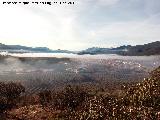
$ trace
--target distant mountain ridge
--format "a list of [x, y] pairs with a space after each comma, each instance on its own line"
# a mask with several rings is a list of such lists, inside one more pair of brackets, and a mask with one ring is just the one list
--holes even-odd
[[160, 55], [160, 41], [155, 41], [157, 42], [154, 42], [142, 45], [138, 45], [129, 47], [127, 51], [118, 53], [121, 55], [136, 56], [151, 55]]
[[91, 55], [98, 54], [118, 54], [124, 51], [126, 51], [132, 46], [128, 45], [126, 46], [125, 45], [115, 48], [103, 48], [95, 47], [89, 48], [78, 53], [78, 54], [82, 55], [83, 54], [93, 54]]
[[7, 45], [0, 43], [0, 51], [6, 51], [12, 53], [23, 53], [34, 52], [51, 53], [72, 53], [81, 55], [86, 54], [92, 54], [90, 55], [99, 54], [115, 54], [127, 56], [136, 56], [153, 55], [160, 55], [160, 41], [155, 41], [157, 42], [148, 43], [148, 44], [132, 46], [130, 45], [124, 45], [119, 47], [111, 48], [102, 48], [96, 47], [88, 48], [88, 49], [77, 52], [77, 51], [61, 50], [60, 49], [56, 50], [52, 50], [46, 47], [30, 47], [18, 45]]
[[132, 45], [124, 45], [119, 47], [113, 48], [103, 48], [95, 47], [89, 48], [78, 53], [79, 54], [81, 55], [86, 54], [92, 54], [90, 55], [99, 54], [116, 54], [120, 55], [135, 56], [153, 55], [160, 55], [160, 41], [155, 41], [157, 42], [154, 42], [142, 45], [130, 46]]
[[59, 50], [61, 49], [56, 50], [52, 50], [46, 47], [30, 47], [18, 45], [7, 45], [0, 43], [0, 51], [5, 51], [13, 53], [22, 53], [33, 52], [37, 52], [52, 53], [73, 53], [73, 51], [65, 50]]

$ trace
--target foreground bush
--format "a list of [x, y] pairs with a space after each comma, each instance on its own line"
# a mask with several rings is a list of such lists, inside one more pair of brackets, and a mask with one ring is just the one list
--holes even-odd
[[72, 111], [76, 109], [79, 105], [81, 105], [84, 100], [85, 102], [85, 98], [86, 99], [88, 95], [87, 91], [86, 91], [83, 89], [77, 86], [78, 87], [67, 86], [64, 90], [60, 91], [55, 93], [55, 92], [49, 90], [45, 90], [45, 91], [39, 93], [39, 96], [40, 102], [43, 106], [44, 105], [50, 104], [59, 109], [67, 109]]
[[17, 83], [9, 82], [11, 83], [6, 83], [0, 82], [0, 112], [4, 112], [4, 111], [13, 107], [19, 102], [19, 98], [22, 92], [25, 92], [25, 89], [21, 84]]

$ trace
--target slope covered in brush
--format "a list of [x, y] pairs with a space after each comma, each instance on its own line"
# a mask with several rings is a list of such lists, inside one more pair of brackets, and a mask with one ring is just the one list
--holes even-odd
[[[103, 90], [100, 90], [100, 86], [94, 89], [86, 86], [69, 86], [62, 90], [56, 91], [39, 91], [41, 92], [34, 95], [25, 96], [21, 97], [21, 104], [16, 108], [11, 110], [7, 110], [7, 114], [6, 116], [8, 120], [12, 119], [14, 120], [18, 119], [35, 120], [40, 119], [38, 120], [49, 119], [58, 119], [81, 120], [85, 119], [92, 120], [132, 120], [160, 120], [160, 67], [150, 73], [150, 76], [139, 83], [130, 85], [123, 84], [124, 88], [120, 88], [111, 90], [107, 90], [107, 87], [103, 88]], [[115, 85], [113, 88], [117, 86]]]

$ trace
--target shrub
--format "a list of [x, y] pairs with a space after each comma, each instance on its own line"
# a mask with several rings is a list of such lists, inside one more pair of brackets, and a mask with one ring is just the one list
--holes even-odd
[[20, 84], [18, 83], [9, 82], [11, 83], [6, 83], [0, 82], [0, 111], [2, 112], [6, 110], [7, 109], [11, 108], [16, 105], [16, 103], [20, 102], [18, 101], [20, 96], [22, 92], [25, 92], [25, 88]]
[[73, 87], [69, 85], [70, 86], [67, 86], [64, 90], [60, 92], [55, 95], [54, 100], [55, 105], [61, 109], [67, 109], [71, 111], [75, 110], [78, 106], [82, 104], [83, 100], [84, 102], [86, 98], [87, 98], [88, 94], [86, 91], [79, 87]]
[[38, 94], [39, 96], [40, 103], [44, 106], [45, 105], [49, 104], [52, 100], [52, 95], [50, 90], [46, 90], [44, 91], [43, 91]]

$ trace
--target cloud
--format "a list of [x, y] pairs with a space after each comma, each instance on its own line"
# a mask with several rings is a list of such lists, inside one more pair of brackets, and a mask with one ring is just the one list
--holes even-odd
[[97, 2], [99, 5], [108, 6], [113, 5], [119, 2], [121, 0], [97, 0]]
[[104, 43], [106, 43], [107, 44], [103, 45], [107, 47], [108, 44], [116, 45], [117, 46], [121, 44], [121, 45], [126, 44], [142, 44], [155, 41], [158, 41], [160, 37], [159, 31], [160, 29], [160, 24], [155, 24], [151, 21], [154, 19], [149, 18], [148, 20], [142, 21], [138, 21], [120, 22], [114, 23], [107, 25], [105, 25], [101, 28], [98, 27], [94, 30], [92, 30], [89, 32], [92, 37], [89, 39], [94, 39], [96, 44], [97, 43], [99, 43], [95, 41], [100, 39], [98, 38], [103, 38]]
[[149, 42], [156, 40], [159, 40], [160, 36], [159, 32], [160, 30], [160, 14], [159, 16], [160, 11], [159, 6], [160, 2], [157, 0], [150, 1], [150, 0], [92, 0], [75, 0], [76, 5], [56, 5], [52, 6], [36, 5], [31, 5], [27, 6], [21, 5], [4, 5], [0, 4], [0, 42], [6, 44], [18, 44], [30, 46], [46, 46], [53, 49], [61, 49], [78, 50], [88, 48], [86, 47], [99, 46], [105, 47], [112, 46], [116, 46], [124, 44], [141, 44]]
[[158, 0], [147, 0], [143, 3], [145, 3], [144, 6], [145, 8], [144, 9], [146, 13], [150, 15], [155, 14], [156, 14], [160, 13], [160, 6], [159, 8], [160, 4], [160, 1]]

